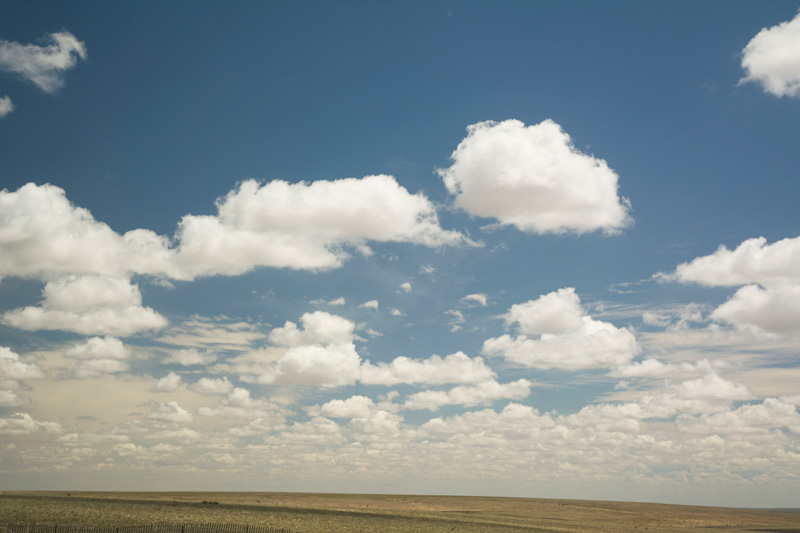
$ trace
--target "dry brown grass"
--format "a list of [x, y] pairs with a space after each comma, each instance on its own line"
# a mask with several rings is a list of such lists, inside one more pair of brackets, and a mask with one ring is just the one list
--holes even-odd
[[47, 523], [52, 522], [86, 525], [150, 524], [168, 522], [268, 525], [307, 533], [348, 531], [431, 532], [545, 531], [550, 532], [591, 531], [624, 532], [632, 531], [681, 532], [712, 528], [716, 531], [749, 531], [800, 532], [800, 513], [624, 502], [475, 497], [281, 493], [193, 492], [165, 492], [161, 493], [5, 491], [0, 493], [0, 523]]

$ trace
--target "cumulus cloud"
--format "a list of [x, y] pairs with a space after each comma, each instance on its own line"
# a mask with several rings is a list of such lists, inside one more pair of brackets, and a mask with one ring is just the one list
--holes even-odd
[[765, 91], [779, 97], [800, 95], [800, 12], [793, 19], [769, 28], [764, 28], [747, 44], [742, 53], [741, 65], [747, 75], [740, 80], [740, 83], [753, 82], [760, 84]]
[[679, 265], [673, 273], [660, 273], [655, 276], [661, 281], [678, 281], [684, 283], [697, 283], [707, 286], [742, 286], [732, 297], [713, 311], [708, 317], [714, 321], [729, 324], [743, 331], [757, 334], [778, 335], [800, 335], [800, 237], [784, 239], [769, 245], [764, 237], [745, 240], [733, 251], [721, 245], [713, 254], [696, 258], [690, 262]]
[[367, 241], [411, 243], [434, 247], [469, 243], [459, 232], [442, 230], [433, 204], [422, 194], [412, 195], [391, 176], [380, 175], [327, 181], [290, 183], [278, 180], [261, 185], [253, 180], [246, 181], [217, 202], [218, 216], [184, 216], [178, 232], [180, 264], [189, 277], [215, 274], [236, 275], [260, 266], [284, 267], [315, 270], [338, 268], [349, 255], [343, 247], [349, 246], [369, 255], [371, 251], [365, 246]]
[[113, 337], [105, 336], [107, 337], [93, 337], [84, 342], [75, 345], [64, 353], [65, 357], [84, 360], [89, 359], [109, 359], [120, 360], [127, 359], [131, 354], [130, 349], [125, 346], [121, 340]]
[[335, 418], [366, 418], [370, 417], [375, 408], [375, 404], [370, 398], [358, 395], [344, 400], [334, 399], [320, 406], [316, 406], [312, 407], [307, 410], [310, 416], [319, 416]]
[[675, 374], [694, 372], [700, 369], [711, 369], [710, 365], [707, 359], [701, 361], [695, 364], [689, 363], [679, 363], [673, 364], [665, 363], [653, 358], [649, 358], [644, 360], [617, 367], [607, 374], [612, 377], [629, 378], [658, 378], [677, 375]]
[[283, 327], [273, 329], [269, 336], [269, 340], [274, 344], [285, 346], [297, 346], [313, 344], [342, 344], [351, 342], [354, 338], [355, 323], [340, 316], [321, 311], [306, 313], [301, 316], [302, 329], [298, 328], [296, 323], [287, 321]]
[[378, 310], [379, 306], [379, 302], [376, 300], [370, 300], [359, 305], [358, 307], [361, 308], [367, 308], [371, 309]]
[[181, 376], [174, 372], [170, 372], [167, 376], [165, 376], [157, 381], [157, 382], [151, 389], [152, 392], [175, 392], [181, 384], [182, 380]]
[[46, 376], [39, 366], [34, 363], [27, 363], [21, 360], [20, 356], [7, 347], [0, 346], [0, 382], [8, 380], [11, 381], [31, 379], [41, 379]]
[[405, 316], [405, 313], [401, 310], [397, 308], [390, 307], [388, 308], [387, 308], [392, 316], [396, 316], [398, 317]]
[[730, 324], [744, 331], [761, 334], [790, 335], [800, 335], [800, 284], [781, 287], [772, 287], [762, 288], [756, 285], [748, 285], [739, 289], [732, 297], [713, 311], [710, 316], [713, 320]]
[[218, 407], [202, 407], [197, 410], [197, 414], [202, 416], [221, 417], [228, 419], [257, 421], [261, 423], [279, 424], [285, 421], [285, 416], [288, 412], [285, 408], [264, 399], [255, 399], [247, 389], [237, 387], [232, 389]]
[[119, 235], [104, 223], [96, 221], [88, 210], [72, 205], [62, 188], [47, 184], [41, 186], [30, 183], [13, 192], [0, 190], [0, 251], [0, 278], [13, 276], [48, 281], [64, 275], [94, 274], [118, 278], [128, 277], [132, 273], [160, 275], [174, 270], [170, 265], [172, 258], [167, 239], [147, 230], [138, 229]]
[[696, 258], [690, 262], [679, 265], [673, 274], [658, 273], [655, 278], [665, 281], [678, 281], [682, 283], [696, 283], [707, 286], [738, 286], [755, 283], [763, 286], [793, 284], [800, 284], [800, 237], [784, 239], [769, 245], [764, 237], [747, 239], [732, 251], [722, 245], [713, 254]]
[[339, 298], [335, 299], [327, 302], [328, 305], [333, 306], [342, 306], [346, 304], [346, 300], [343, 296]]
[[266, 371], [257, 378], [257, 382], [263, 384], [295, 384], [331, 387], [354, 384], [358, 376], [361, 360], [352, 343], [344, 344], [312, 345], [294, 346], [288, 349], [285, 355], [270, 365]]
[[359, 379], [362, 383], [374, 385], [423, 384], [430, 385], [452, 383], [479, 383], [493, 378], [495, 374], [480, 357], [471, 358], [462, 352], [456, 352], [443, 358], [437, 355], [433, 355], [426, 359], [417, 360], [404, 357], [397, 357], [390, 363], [383, 363], [373, 364], [367, 361], [360, 370]]
[[0, 98], [0, 118], [4, 117], [10, 113], [14, 110], [14, 106], [9, 96], [5, 96]]
[[39, 87], [44, 92], [53, 93], [63, 85], [64, 72], [74, 67], [79, 59], [86, 59], [87, 53], [85, 45], [69, 32], [57, 32], [47, 36], [45, 40], [51, 44], [41, 46], [0, 40], [0, 70], [15, 73]]
[[171, 351], [168, 356], [164, 358], [163, 363], [175, 363], [183, 366], [204, 365], [214, 362], [217, 358], [215, 353], [208, 351], [202, 351], [192, 348], [187, 348], [183, 349]]
[[192, 414], [181, 406], [176, 401], [166, 402], [167, 403], [157, 402], [152, 402], [151, 412], [146, 417], [147, 419], [156, 420], [167, 422], [182, 423], [191, 422], [193, 418]]
[[406, 293], [410, 293], [412, 290], [412, 286], [410, 282], [403, 282], [399, 287], [400, 290]]
[[474, 294], [470, 294], [460, 299], [464, 302], [468, 304], [476, 304], [484, 307], [487, 306], [487, 295], [484, 293], [478, 293]]
[[363, 362], [353, 343], [355, 324], [350, 320], [321, 311], [306, 313], [301, 317], [302, 329], [289, 320], [283, 327], [275, 328], [269, 335], [270, 341], [282, 348], [275, 347], [263, 358], [255, 354], [248, 355], [248, 361], [234, 361], [242, 371], [242, 379], [263, 384], [299, 384], [329, 387], [351, 385], [358, 381], [370, 385], [469, 383], [476, 383], [493, 378], [495, 374], [480, 357], [470, 358], [461, 351], [444, 357], [434, 355], [426, 359], [412, 359], [400, 356], [388, 363]]
[[467, 407], [482, 405], [489, 405], [502, 399], [520, 400], [530, 395], [531, 382], [525, 379], [521, 379], [511, 383], [501, 384], [492, 379], [473, 385], [459, 386], [446, 391], [422, 391], [410, 395], [403, 405], [404, 409], [415, 410], [425, 409], [434, 411], [445, 405], [461, 405]]
[[0, 418], [0, 435], [27, 435], [31, 433], [61, 433], [63, 430], [59, 424], [54, 422], [41, 422], [34, 419], [27, 413], [16, 413]]
[[508, 328], [516, 324], [521, 334], [515, 337], [507, 335], [486, 340], [483, 345], [483, 353], [490, 356], [501, 356], [508, 360], [528, 367], [572, 369], [607, 367], [627, 364], [638, 352], [638, 344], [633, 334], [627, 328], [618, 328], [607, 322], [597, 321], [586, 315], [580, 304], [580, 300], [573, 288], [564, 288], [528, 302], [512, 306], [504, 317]]
[[676, 421], [680, 430], [692, 433], [726, 434], [731, 433], [758, 433], [775, 428], [786, 428], [795, 434], [800, 434], [800, 415], [794, 405], [786, 403], [774, 398], [767, 398], [760, 404], [745, 404], [734, 410], [716, 413], [704, 413], [698, 416], [685, 415], [679, 416]]
[[551, 119], [529, 127], [516, 119], [500, 122], [487, 121], [468, 126], [468, 136], [463, 139], [451, 156], [453, 165], [439, 171], [449, 192], [454, 195], [456, 205], [472, 215], [497, 219], [502, 225], [513, 225], [523, 231], [543, 234], [573, 232], [580, 234], [597, 230], [614, 234], [631, 223], [628, 201], [618, 195], [618, 176], [604, 160], [582, 153], [573, 146], [571, 138]]
[[4, 324], [26, 330], [58, 330], [69, 331], [86, 335], [103, 335], [126, 336], [142, 331], [164, 328], [167, 324], [167, 320], [152, 309], [142, 306], [142, 297], [137, 285], [134, 285], [127, 279], [98, 276], [66, 276], [46, 284], [43, 291], [44, 299], [39, 307], [29, 307], [16, 309], [5, 313], [2, 318]]
[[233, 391], [234, 387], [227, 377], [218, 378], [216, 379], [203, 377], [194, 384], [190, 386], [190, 389], [201, 394], [227, 394]]
[[95, 220], [88, 210], [71, 205], [63, 189], [50, 185], [27, 184], [14, 192], [0, 191], [0, 277], [14, 276], [49, 281], [58, 276], [92, 274], [120, 278], [143, 274], [180, 280], [191, 280], [198, 276], [237, 275], [259, 267], [282, 267], [313, 270], [336, 268], [350, 255], [344, 249], [350, 247], [369, 255], [366, 241], [403, 242], [434, 247], [471, 243], [462, 234], [440, 228], [434, 205], [422, 193], [412, 195], [390, 176], [369, 176], [364, 178], [292, 184], [275, 180], [262, 186], [252, 180], [244, 182], [217, 202], [218, 214], [213, 216], [185, 215], [173, 240], [140, 228], [120, 235], [104, 224]]

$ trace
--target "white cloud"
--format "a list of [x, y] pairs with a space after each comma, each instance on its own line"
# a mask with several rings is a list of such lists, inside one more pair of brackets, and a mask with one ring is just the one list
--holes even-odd
[[477, 293], [475, 294], [470, 294], [462, 298], [461, 300], [466, 303], [471, 304], [477, 304], [484, 307], [487, 306], [487, 295], [484, 293]]
[[[581, 308], [579, 299], [573, 288], [565, 288], [542, 296], [536, 300], [512, 306], [504, 317], [507, 327], [517, 324], [522, 334], [512, 338], [509, 334], [486, 340], [483, 345], [482, 353], [492, 356], [500, 356], [527, 367], [572, 369], [605, 367], [624, 365], [636, 355], [639, 349], [634, 335], [625, 328], [617, 328], [612, 324], [591, 319]], [[530, 339], [528, 335], [538, 335], [538, 339]]]
[[580, 304], [580, 299], [573, 288], [563, 288], [524, 303], [512, 305], [508, 312], [504, 317], [507, 327], [517, 323], [521, 333], [528, 335], [555, 334], [562, 334], [577, 330], [582, 326], [585, 313]]
[[358, 307], [361, 308], [368, 308], [378, 310], [379, 306], [379, 302], [376, 300], [370, 300], [359, 305]]
[[784, 239], [769, 245], [764, 237], [745, 240], [733, 251], [721, 245], [712, 255], [699, 257], [690, 262], [679, 265], [673, 274], [658, 273], [655, 277], [662, 281], [678, 281], [684, 283], [697, 283], [707, 286], [731, 286], [744, 285], [727, 301], [715, 309], [709, 316], [712, 320], [729, 324], [743, 331], [758, 334], [781, 335], [800, 335], [800, 249], [800, 237]]
[[463, 325], [466, 321], [466, 320], [461, 311], [453, 309], [444, 312], [444, 314], [449, 315], [453, 318], [447, 323], [451, 326], [451, 332], [455, 332], [461, 330]]
[[607, 375], [614, 377], [629, 378], [655, 378], [671, 376], [680, 373], [696, 372], [700, 366], [708, 367], [708, 359], [704, 360], [696, 364], [686, 363], [681, 363], [673, 364], [665, 363], [653, 358], [649, 358], [644, 360], [631, 363], [616, 368], [611, 371]]
[[205, 377], [200, 379], [188, 388], [194, 391], [203, 394], [227, 394], [233, 391], [234, 387], [227, 377], [225, 377], [214, 379]]
[[29, 400], [20, 396], [14, 392], [10, 390], [4, 390], [0, 389], [0, 407], [15, 407], [23, 405], [29, 402]]
[[168, 375], [158, 380], [158, 382], [152, 387], [151, 391], [156, 392], [175, 392], [181, 384], [182, 380], [181, 376], [171, 371]]
[[289, 384], [312, 385], [327, 387], [350, 385], [354, 384], [358, 376], [361, 360], [352, 343], [345, 344], [313, 345], [293, 346], [277, 361], [271, 364], [266, 371], [257, 378], [257, 382], [263, 384]]
[[64, 430], [58, 423], [50, 422], [41, 422], [34, 420], [28, 413], [15, 413], [0, 419], [0, 435], [27, 435], [31, 433], [60, 433]]
[[107, 336], [105, 337], [94, 337], [87, 340], [86, 342], [78, 344], [69, 349], [65, 352], [64, 357], [84, 360], [87, 359], [106, 359], [121, 360], [129, 358], [131, 354], [130, 349], [125, 346], [122, 341], [116, 338]]
[[269, 336], [269, 340], [275, 344], [285, 346], [297, 346], [315, 344], [342, 344], [351, 342], [354, 338], [355, 323], [340, 316], [321, 311], [303, 314], [300, 320], [303, 326], [300, 330], [294, 322], [287, 321], [283, 327], [273, 329]]
[[130, 371], [130, 365], [126, 362], [114, 359], [87, 359], [78, 362], [72, 371], [74, 376], [79, 379], [100, 377], [106, 374], [120, 373]]
[[467, 407], [479, 405], [489, 405], [499, 400], [504, 399], [520, 400], [530, 395], [531, 382], [525, 379], [521, 379], [510, 383], [501, 384], [492, 379], [475, 385], [459, 386], [446, 391], [423, 391], [409, 395], [403, 406], [404, 409], [415, 410], [426, 409], [434, 411], [445, 405], [461, 405]]
[[17, 380], [36, 379], [40, 379], [46, 376], [39, 366], [33, 363], [27, 363], [21, 360], [20, 356], [7, 347], [0, 346], [0, 380], [9, 380], [13, 381]]
[[765, 289], [755, 285], [748, 285], [739, 289], [732, 297], [713, 311], [710, 316], [713, 320], [728, 323], [742, 330], [755, 333], [785, 335], [800, 335], [800, 284], [781, 287], [769, 287]]
[[364, 245], [367, 241], [411, 243], [434, 247], [469, 243], [461, 233], [441, 229], [433, 204], [422, 194], [412, 195], [391, 176], [380, 175], [327, 181], [290, 183], [278, 180], [261, 185], [253, 180], [245, 181], [217, 202], [218, 216], [185, 216], [181, 221], [178, 233], [180, 243], [178, 260], [187, 277], [218, 274], [237, 275], [259, 266], [284, 267], [315, 270], [338, 268], [349, 255], [342, 247], [351, 246], [367, 254], [372, 252]]
[[201, 360], [210, 357], [211, 353], [208, 349], [210, 347], [216, 350], [247, 351], [256, 342], [267, 336], [259, 331], [259, 325], [244, 321], [235, 321], [223, 316], [218, 316], [213, 318], [197, 315], [193, 315], [190, 319], [171, 327], [161, 336], [156, 341], [178, 346], [187, 346], [206, 350], [177, 354], [173, 351], [170, 357], [177, 357], [173, 362]]
[[309, 416], [319, 416], [337, 418], [366, 418], [370, 417], [375, 408], [375, 404], [370, 398], [363, 396], [354, 396], [345, 400], [334, 399], [320, 406], [315, 406], [308, 409]]
[[142, 297], [137, 286], [126, 279], [97, 276], [68, 276], [46, 283], [43, 291], [44, 299], [39, 307], [29, 307], [12, 310], [4, 314], [2, 318], [3, 323], [18, 328], [28, 330], [59, 330], [70, 331], [86, 335], [105, 335], [126, 336], [151, 329], [159, 329], [167, 326], [167, 320], [152, 309], [142, 306]]
[[202, 416], [219, 417], [228, 419], [257, 421], [261, 424], [266, 422], [272, 425], [283, 423], [288, 410], [276, 404], [263, 399], [254, 399], [248, 390], [236, 387], [232, 389], [229, 394], [218, 407], [202, 407], [197, 410], [197, 414]]
[[346, 304], [346, 300], [343, 296], [339, 298], [326, 302], [331, 306], [342, 306]]
[[51, 44], [44, 46], [29, 44], [25, 45], [14, 42], [0, 40], [0, 70], [16, 73], [34, 84], [47, 93], [53, 93], [63, 85], [63, 75], [65, 71], [75, 66], [79, 58], [85, 60], [87, 56], [86, 48], [83, 42], [79, 41], [69, 32], [59, 32], [48, 35], [47, 39]]
[[153, 402], [151, 411], [146, 417], [147, 419], [178, 423], [192, 422], [193, 418], [192, 414], [188, 411], [180, 406], [176, 401], [166, 402], [167, 403]]
[[61, 188], [47, 184], [39, 186], [30, 182], [14, 192], [0, 191], [0, 249], [0, 278], [11, 276], [48, 281], [63, 275], [94, 274], [119, 278], [128, 277], [131, 272], [143, 274], [165, 274], [172, 270], [169, 240], [147, 230], [134, 230], [120, 236], [105, 224], [95, 220], [89, 211], [72, 205]]
[[387, 308], [392, 316], [396, 316], [400, 317], [401, 316], [405, 316], [405, 313], [401, 310], [397, 308], [396, 308], [391, 307]]
[[739, 83], [751, 81], [759, 83], [765, 91], [779, 97], [784, 96], [800, 96], [800, 12], [793, 19], [779, 24], [770, 28], [763, 28], [746, 46], [743, 51], [741, 64], [746, 74]]
[[725, 379], [714, 373], [709, 373], [702, 377], [691, 380], [684, 381], [672, 387], [675, 392], [679, 397], [687, 399], [698, 399], [729, 400], [729, 401], [753, 399], [754, 395], [746, 385], [741, 383], [734, 383]]
[[618, 176], [604, 161], [582, 153], [573, 146], [570, 136], [550, 119], [528, 127], [518, 120], [507, 120], [502, 122], [482, 122], [468, 126], [468, 136], [463, 139], [451, 156], [453, 163], [451, 167], [439, 171], [449, 192], [456, 195], [455, 204], [472, 215], [498, 219], [503, 225], [514, 225], [522, 231], [540, 233], [588, 232], [599, 230], [612, 234], [630, 224], [628, 201], [617, 196]]
[[399, 287], [399, 289], [406, 293], [410, 293], [412, 290], [412, 286], [410, 282], [403, 282]]
[[371, 253], [365, 243], [369, 241], [410, 243], [434, 247], [472, 243], [460, 233], [441, 229], [433, 204], [422, 194], [412, 195], [390, 176], [369, 176], [362, 179], [351, 178], [333, 181], [317, 181], [310, 184], [273, 181], [262, 186], [252, 180], [245, 182], [217, 201], [218, 216], [185, 215], [173, 240], [144, 229], [136, 229], [120, 235], [103, 223], [96, 221], [88, 210], [73, 206], [62, 189], [48, 184], [40, 186], [30, 183], [13, 192], [0, 191], [0, 247], [4, 252], [0, 257], [0, 277], [15, 276], [49, 281], [58, 276], [93, 274], [121, 278], [142, 274], [189, 281], [199, 276], [236, 275], [264, 266], [316, 270], [340, 267], [348, 256], [345, 247], [351, 247], [365, 254]]
[[9, 96], [5, 96], [0, 98], [0, 118], [4, 117], [10, 113], [14, 110], [14, 106]]
[[800, 284], [800, 237], [784, 239], [769, 245], [764, 237], [747, 239], [732, 251], [721, 245], [713, 254], [696, 258], [690, 262], [679, 265], [673, 274], [656, 274], [657, 279], [668, 281], [676, 280], [682, 283], [697, 283], [707, 286], [737, 286], [755, 283], [765, 286], [773, 285]]
[[745, 404], [734, 410], [717, 413], [704, 413], [696, 417], [685, 415], [679, 416], [676, 421], [681, 431], [696, 433], [724, 434], [731, 433], [762, 433], [770, 429], [787, 427], [792, 433], [800, 434], [800, 415], [794, 405], [786, 403], [774, 398], [767, 398], [760, 404]]
[[215, 353], [208, 351], [202, 351], [192, 348], [187, 348], [183, 349], [171, 351], [168, 356], [164, 358], [163, 363], [175, 363], [183, 366], [202, 365], [206, 365], [214, 362], [217, 358]]
[[452, 383], [479, 383], [493, 378], [495, 374], [480, 357], [471, 358], [462, 352], [457, 352], [443, 358], [437, 355], [433, 355], [428, 359], [417, 360], [404, 357], [397, 357], [390, 363], [383, 363], [373, 364], [367, 361], [361, 368], [359, 378], [360, 383], [375, 385], [420, 384], [430, 385]]

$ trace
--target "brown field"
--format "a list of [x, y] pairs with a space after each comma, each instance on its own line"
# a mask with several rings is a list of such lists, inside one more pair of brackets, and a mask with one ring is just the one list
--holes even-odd
[[190, 492], [96, 492], [2, 491], [0, 495], [0, 531], [8, 523], [52, 523], [82, 525], [130, 525], [164, 523], [212, 523], [266, 525], [294, 530], [301, 533], [358, 532], [376, 531], [387, 532], [484, 532], [526, 531], [559, 532], [590, 531], [625, 532], [631, 531], [674, 532], [707, 529], [722, 531], [800, 532], [800, 513], [772, 511], [624, 502], [477, 497], [282, 493]]

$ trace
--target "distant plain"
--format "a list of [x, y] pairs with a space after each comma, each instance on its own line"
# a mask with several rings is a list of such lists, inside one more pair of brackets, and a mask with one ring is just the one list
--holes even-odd
[[304, 533], [349, 531], [422, 532], [536, 531], [549, 532], [598, 531], [618, 532], [637, 531], [675, 532], [708, 529], [723, 531], [800, 532], [800, 513], [775, 510], [759, 510], [644, 503], [485, 497], [226, 492], [71, 492], [49, 491], [0, 491], [0, 527], [13, 523], [50, 523], [103, 526], [166, 523], [203, 523], [268, 525]]

